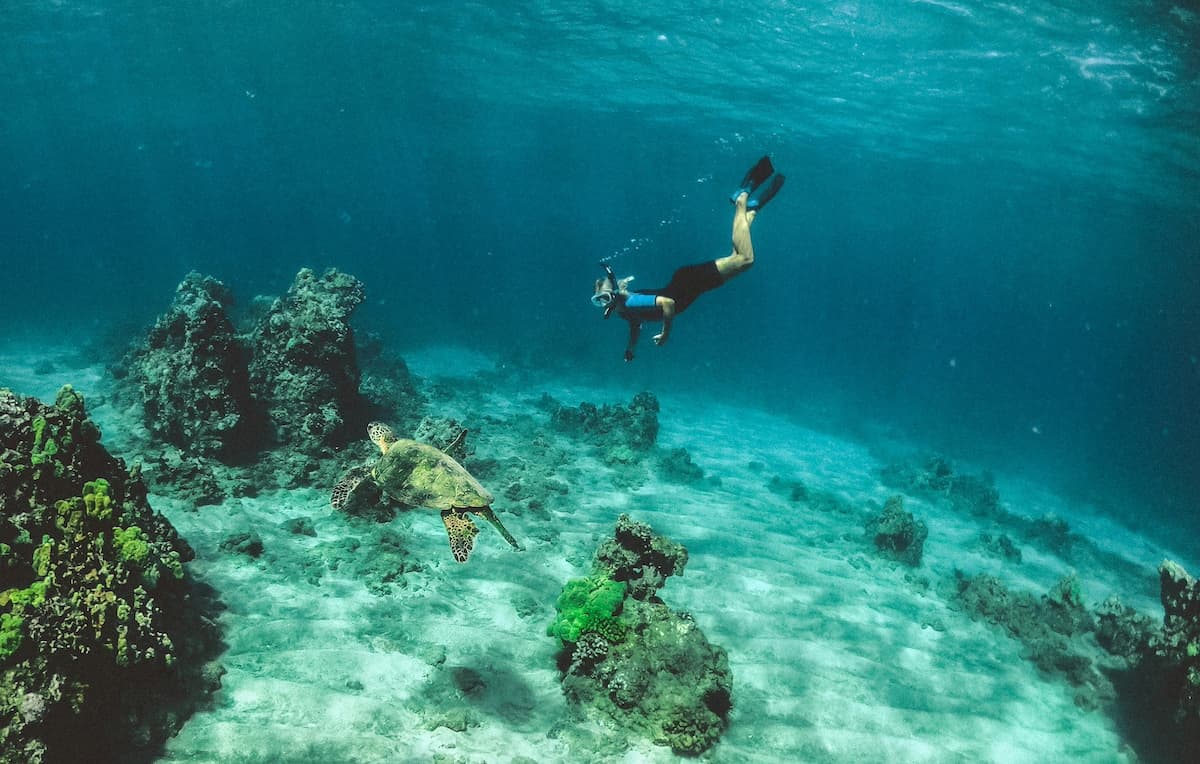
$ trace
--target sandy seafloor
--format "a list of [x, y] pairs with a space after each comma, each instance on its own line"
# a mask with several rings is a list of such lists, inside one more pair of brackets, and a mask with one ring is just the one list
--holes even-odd
[[[220, 591], [227, 674], [212, 709], [196, 714], [167, 746], [167, 761], [480, 762], [674, 761], [671, 751], [570, 712], [559, 689], [554, 640], [544, 634], [558, 591], [568, 578], [586, 574], [592, 553], [624, 511], [685, 545], [691, 555], [684, 575], [671, 579], [660, 595], [672, 608], [688, 610], [711, 641], [727, 649], [735, 683], [732, 723], [723, 740], [702, 759], [718, 762], [1021, 762], [1134, 760], [1109, 715], [1076, 707], [1071, 686], [1040, 673], [1003, 631], [950, 608], [936, 587], [956, 570], [996, 573], [1012, 588], [1044, 592], [1072, 568], [1090, 606], [1113, 594], [1159, 621], [1155, 568], [1163, 556], [1193, 562], [1028, 482], [998, 473], [995, 482], [1009, 511], [1034, 518], [1052, 511], [1101, 548], [1127, 559], [1140, 575], [1109, 565], [1075, 566], [1026, 544], [1019, 566], [977, 552], [979, 520], [950, 514], [946, 506], [907, 496], [905, 506], [931, 528], [922, 566], [916, 572], [873, 555], [860, 522], [894, 492], [880, 482], [881, 462], [870, 448], [757, 411], [660, 391], [660, 447], [684, 447], [712, 479], [687, 487], [654, 478], [632, 491], [615, 488], [609, 468], [582, 451], [553, 476], [569, 486], [569, 500], [546, 516], [508, 514], [498, 485], [496, 511], [527, 549], [516, 553], [485, 523], [468, 565], [453, 562], [436, 513], [408, 512], [391, 523], [421, 567], [388, 593], [375, 594], [346, 572], [327, 571], [314, 586], [294, 563], [318, 545], [356, 531], [330, 509], [325, 490], [270, 491], [195, 511], [169, 496], [151, 494], [152, 507], [166, 515], [198, 553], [189, 571]], [[486, 424], [473, 444], [480, 459], [522, 457], [525, 436], [494, 424], [517, 414], [547, 418], [536, 402], [546, 392], [564, 403], [629, 403], [628, 391], [577, 387], [562, 379], [491, 375], [483, 386], [472, 379], [497, 368], [493, 359], [444, 347], [404, 355], [417, 377], [453, 392], [430, 412]], [[130, 463], [139, 460], [136, 413], [115, 410], [106, 392], [111, 384], [101, 365], [72, 367], [71, 354], [10, 344], [0, 348], [0, 386], [48, 400], [65, 381], [84, 393], [108, 449]], [[820, 514], [766, 489], [773, 475], [837, 494], [858, 509], [852, 514]], [[257, 560], [218, 549], [225, 537], [252, 528], [268, 550]], [[300, 515], [313, 518], [316, 537], [288, 533], [279, 523]], [[47, 357], [56, 371], [37, 375], [34, 364]]]

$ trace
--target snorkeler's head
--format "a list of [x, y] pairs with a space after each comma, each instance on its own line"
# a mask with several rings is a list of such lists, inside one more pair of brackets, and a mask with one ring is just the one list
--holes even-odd
[[615, 294], [618, 290], [618, 282], [613, 271], [607, 263], [601, 262], [600, 266], [605, 272], [605, 277], [595, 281], [594, 293], [591, 299], [592, 303], [597, 307], [606, 309], [606, 317], [615, 299]]
[[593, 305], [600, 308], [607, 308], [615, 299], [617, 287], [615, 282], [605, 279], [596, 280], [595, 285], [594, 293], [591, 299]]
[[610, 266], [603, 262], [599, 264], [605, 270], [605, 277], [595, 281], [594, 292], [591, 300], [593, 305], [604, 310], [604, 317], [608, 318], [617, 307], [619, 303], [620, 295], [625, 291], [627, 284], [633, 280], [632, 276], [618, 280]]

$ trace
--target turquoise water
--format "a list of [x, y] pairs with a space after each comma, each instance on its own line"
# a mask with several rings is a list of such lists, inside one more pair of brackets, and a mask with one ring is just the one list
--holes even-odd
[[[639, 3], [139, 2], [14, 0], [0, 15], [0, 332], [36, 350], [46, 341], [130, 338], [153, 322], [189, 269], [230, 284], [244, 308], [255, 294], [279, 295], [300, 267], [335, 267], [364, 281], [368, 298], [355, 319], [401, 355], [443, 345], [470, 348], [525, 370], [533, 396], [568, 373], [626, 394], [640, 389], [771, 412], [789, 421], [869, 442], [903, 441], [1035, 482], [1197, 557], [1200, 434], [1200, 12], [1171, 2]], [[645, 335], [635, 363], [623, 364], [624, 326], [602, 321], [588, 301], [601, 257], [645, 287], [665, 282], [676, 266], [728, 254], [730, 190], [747, 166], [767, 152], [789, 183], [754, 226], [757, 263], [747, 275], [701, 300], [679, 319], [670, 344], [654, 349]], [[693, 425], [707, 403], [678, 407]]]
[[[203, 3], [184, 6], [113, 2], [18, 2], [5, 9], [0, 123], [6, 286], [0, 317], [5, 326], [44, 326], [48, 309], [58, 330], [150, 319], [184, 273], [193, 268], [239, 285], [239, 294], [279, 293], [300, 265], [338, 266], [368, 283], [370, 318], [380, 318], [403, 343], [435, 337], [633, 379], [738, 394], [787, 413], [812, 403], [901, 426], [940, 444], [1019, 463], [1096, 500], [1109, 496], [1135, 514], [1183, 512], [1196, 483], [1200, 244], [1196, 13], [1169, 3], [903, 3], [757, 4], [747, 10], [719, 3], [433, 3], [401, 11], [391, 3]], [[670, 349], [621, 367], [619, 329], [599, 323], [586, 301], [598, 258], [632, 249], [614, 263], [649, 287], [679, 264], [725, 254], [730, 183], [761, 153], [770, 152], [791, 182], [758, 229], [756, 272], [688, 314]]]

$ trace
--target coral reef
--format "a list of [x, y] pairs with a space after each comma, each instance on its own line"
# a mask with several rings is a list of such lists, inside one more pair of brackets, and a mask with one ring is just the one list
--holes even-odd
[[920, 565], [923, 549], [923, 545], [928, 533], [926, 525], [903, 508], [903, 497], [896, 495], [888, 498], [880, 515], [870, 518], [865, 524], [866, 534], [871, 537], [878, 552], [883, 556], [913, 567]]
[[628, 515], [621, 514], [615, 527], [614, 536], [602, 542], [596, 553], [594, 567], [604, 571], [613, 580], [627, 584], [629, 595], [639, 601], [653, 598], [669, 576], [682, 574], [687, 562], [687, 551], [683, 546], [666, 537], [654, 533], [649, 525], [631, 519]]
[[770, 491], [793, 503], [806, 501], [809, 497], [809, 489], [802, 481], [795, 479], [785, 479], [780, 476], [776, 475], [771, 477], [767, 486]]
[[1160, 566], [1161, 598], [1164, 609], [1164, 623], [1161, 632], [1153, 638], [1151, 645], [1156, 655], [1166, 663], [1169, 689], [1177, 698], [1174, 718], [1179, 725], [1194, 730], [1200, 729], [1200, 583], [1178, 564], [1165, 559]]
[[666, 451], [658, 460], [659, 475], [664, 479], [671, 482], [681, 484], [692, 484], [702, 481], [705, 476], [704, 470], [695, 464], [686, 448], [681, 447]]
[[604, 461], [610, 465], [637, 461], [655, 445], [659, 428], [658, 416], [659, 406], [657, 398], [650, 392], [641, 392], [634, 396], [629, 406], [608, 403], [599, 407], [586, 401], [577, 407], [564, 406], [548, 398], [543, 400], [543, 406], [550, 409], [551, 423], [555, 429], [601, 448]]
[[286, 294], [276, 300], [251, 333], [252, 359], [249, 366], [251, 393], [264, 405], [273, 441], [300, 452], [314, 454], [358, 436], [358, 426], [363, 420], [354, 334], [348, 320], [364, 298], [363, 284], [353, 277], [331, 269], [319, 276], [306, 267], [300, 271]]
[[957, 511], [981, 518], [993, 517], [1002, 511], [999, 492], [994, 486], [994, 479], [988, 472], [980, 476], [957, 473], [946, 458], [934, 454], [918, 465], [904, 462], [889, 465], [882, 470], [881, 477], [884, 484], [917, 496], [942, 496], [948, 498]]
[[1151, 582], [1144, 567], [1101, 547], [1094, 542], [1073, 531], [1065, 520], [1051, 513], [1031, 517], [1009, 509], [1002, 502], [992, 476], [986, 471], [979, 476], [957, 473], [944, 458], [934, 456], [917, 465], [910, 463], [892, 464], [882, 470], [882, 481], [891, 487], [923, 498], [931, 502], [945, 503], [957, 513], [984, 521], [992, 532], [1007, 531], [1010, 538], [997, 540], [989, 549], [990, 539], [981, 539], [989, 553], [1012, 562], [1020, 562], [1022, 554], [1012, 541], [1033, 546], [1060, 558], [1079, 569], [1098, 568], [1121, 572], [1123, 576], [1131, 580], [1143, 579], [1149, 587]]
[[468, 447], [465, 435], [460, 441], [466, 428], [454, 419], [426, 416], [419, 422], [412, 435], [412, 439], [431, 445], [447, 454], [461, 463], [473, 454], [473, 449]]
[[989, 555], [1019, 565], [1023, 559], [1023, 554], [1009, 536], [1003, 533], [996, 535], [986, 532], [981, 532], [979, 538], [980, 548]]
[[386, 351], [384, 341], [373, 332], [355, 333], [360, 373], [359, 392], [376, 410], [371, 418], [394, 422], [399, 432], [412, 432], [421, 418], [425, 402], [424, 398], [418, 390], [416, 382], [403, 358]]
[[1027, 657], [1045, 673], [1063, 676], [1076, 689], [1075, 702], [1081, 707], [1090, 709], [1111, 703], [1116, 697], [1116, 691], [1109, 679], [1097, 669], [1087, 639], [1095, 629], [1095, 622], [1083, 602], [1077, 579], [1073, 574], [1061, 580], [1045, 596], [1037, 597], [1029, 592], [1010, 592], [997, 577], [982, 574], [971, 578], [956, 571], [956, 578], [947, 593], [949, 601], [972, 617], [1002, 627], [1025, 647]]
[[732, 679], [725, 650], [711, 645], [689, 615], [672, 611], [656, 594], [670, 575], [681, 573], [688, 557], [683, 546], [655, 533], [649, 526], [621, 515], [613, 538], [605, 541], [597, 552], [590, 577], [568, 581], [557, 603], [558, 616], [547, 632], [558, 638], [562, 647], [559, 658], [564, 693], [571, 702], [595, 709], [681, 755], [698, 755], [715, 745], [728, 725], [728, 714], [732, 706]]
[[229, 496], [250, 496], [269, 486], [287, 488], [337, 482], [337, 466], [327, 458], [331, 449], [358, 442], [369, 418], [388, 418], [404, 422], [406, 429], [416, 426], [423, 402], [402, 359], [385, 355], [378, 337], [366, 338], [366, 372], [360, 372], [350, 317], [364, 297], [360, 281], [331, 269], [320, 275], [302, 268], [286, 295], [277, 299], [255, 298], [249, 317], [250, 331], [237, 331], [226, 312], [232, 304], [230, 293], [220, 281], [192, 272], [180, 283], [173, 305], [112, 373], [125, 383], [117, 387], [118, 396], [140, 407], [154, 446], [147, 446], [146, 477], [154, 486], [196, 506], [219, 503]]
[[100, 431], [87, 416], [82, 396], [66, 385], [51, 407], [0, 389], [0, 762], [101, 761], [148, 758], [218, 684], [221, 668], [209, 662], [220, 645], [216, 628], [209, 617], [215, 606], [205, 589], [190, 580], [183, 566], [194, 554], [167, 520], [150, 508], [138, 467], [130, 470], [100, 445]]
[[1096, 639], [1098, 644], [1109, 653], [1124, 659], [1127, 667], [1136, 667], [1146, 658], [1153, 630], [1153, 624], [1150, 618], [1125, 605], [1115, 595], [1109, 597], [1097, 607], [1094, 613], [1096, 621]]
[[245, 455], [245, 446], [250, 445], [251, 409], [246, 353], [226, 312], [233, 301], [229, 290], [219, 281], [191, 271], [178, 286], [173, 304], [149, 332], [144, 343], [132, 350], [123, 364], [139, 392], [146, 426], [156, 437], [189, 453], [231, 460]]

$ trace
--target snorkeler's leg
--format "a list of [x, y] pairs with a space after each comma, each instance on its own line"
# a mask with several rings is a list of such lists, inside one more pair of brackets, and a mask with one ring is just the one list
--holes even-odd
[[750, 231], [750, 227], [757, 213], [752, 210], [748, 211], [746, 205], [748, 194], [743, 193], [736, 199], [732, 230], [732, 251], [730, 255], [716, 260], [717, 269], [723, 280], [727, 281], [750, 268], [754, 261], [754, 254]]

